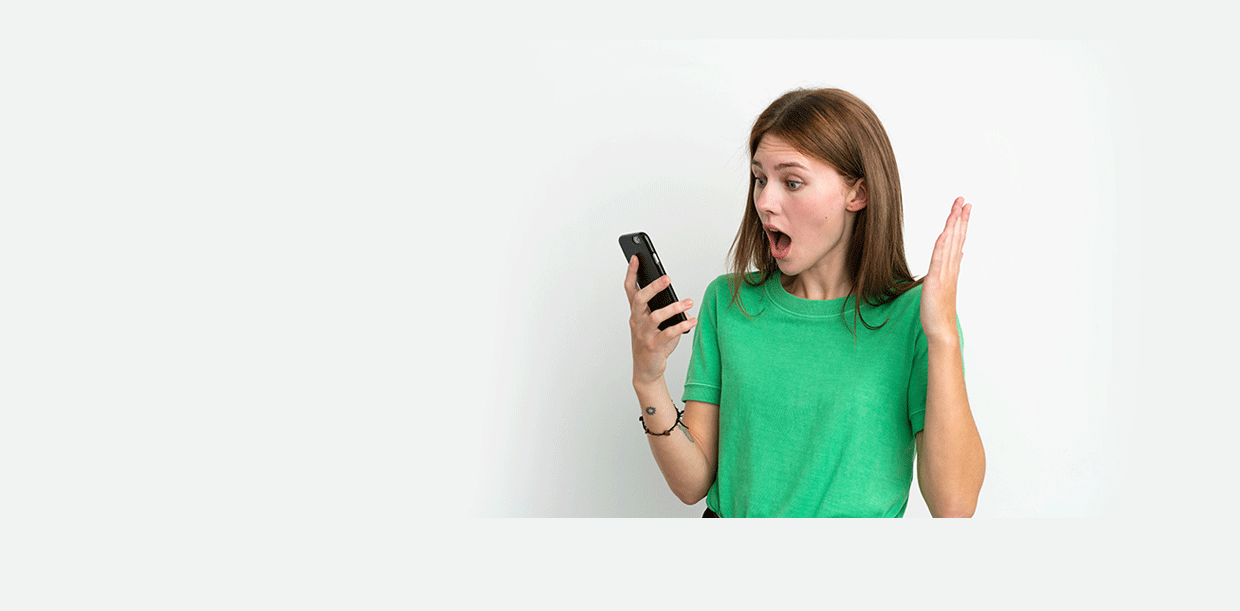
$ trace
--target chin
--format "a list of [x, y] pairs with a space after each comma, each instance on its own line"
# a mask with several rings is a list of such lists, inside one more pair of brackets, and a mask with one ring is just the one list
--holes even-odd
[[797, 268], [790, 262], [786, 259], [782, 260], [776, 259], [776, 264], [778, 268], [783, 276], [794, 276], [804, 270]]

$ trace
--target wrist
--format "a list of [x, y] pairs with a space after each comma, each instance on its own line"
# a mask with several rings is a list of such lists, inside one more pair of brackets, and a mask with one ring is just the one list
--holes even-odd
[[956, 350], [960, 350], [960, 340], [959, 335], [954, 329], [950, 332], [926, 334], [928, 351], [932, 352]]
[[635, 377], [632, 382], [634, 389], [640, 397], [666, 389], [666, 382], [662, 375], [653, 379], [639, 379]]

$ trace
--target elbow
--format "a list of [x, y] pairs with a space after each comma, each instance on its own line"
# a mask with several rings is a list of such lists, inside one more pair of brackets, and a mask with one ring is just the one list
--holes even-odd
[[985, 473], [984, 455], [967, 470], [958, 470], [947, 472], [935, 471], [926, 463], [919, 463], [919, 482], [922, 493], [932, 517], [939, 518], [972, 518], [975, 513]]
[[709, 480], [705, 480], [692, 483], [683, 483], [677, 486], [670, 486], [672, 491], [679, 500], [686, 505], [695, 505], [705, 498], [714, 482], [714, 478], [712, 476]]
[[969, 518], [973, 517], [975, 510], [975, 505], [966, 506], [962, 505], [961, 506], [949, 508], [943, 511], [932, 512], [932, 516], [936, 518]]
[[686, 505], [692, 506], [700, 502], [706, 495], [706, 491], [694, 490], [673, 490], [673, 491], [679, 500]]
[[953, 498], [940, 500], [929, 507], [932, 517], [937, 518], [969, 518], [973, 517], [976, 509], [977, 499], [977, 495], [963, 495]]

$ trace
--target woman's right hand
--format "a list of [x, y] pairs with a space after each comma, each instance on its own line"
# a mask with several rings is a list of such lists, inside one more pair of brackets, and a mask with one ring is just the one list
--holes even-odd
[[698, 319], [692, 318], [661, 331], [657, 328], [664, 321], [691, 308], [693, 304], [691, 299], [684, 299], [653, 312], [648, 308], [650, 299], [670, 285], [670, 279], [666, 274], [640, 290], [637, 282], [638, 258], [635, 254], [630, 260], [625, 281], [625, 289], [631, 309], [630, 324], [634, 367], [633, 378], [634, 385], [656, 383], [663, 377], [667, 359], [677, 346], [681, 335], [696, 325]]

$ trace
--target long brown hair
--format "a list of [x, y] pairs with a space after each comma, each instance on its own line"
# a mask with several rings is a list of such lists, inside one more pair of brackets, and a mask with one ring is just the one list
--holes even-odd
[[[839, 89], [796, 89], [785, 94], [773, 102], [756, 120], [749, 139], [750, 156], [755, 155], [761, 138], [768, 133], [787, 141], [800, 151], [833, 167], [850, 187], [864, 178], [868, 204], [856, 213], [845, 261], [845, 270], [853, 282], [853, 290], [842, 309], [853, 303], [853, 334], [858, 319], [870, 330], [881, 328], [885, 322], [873, 327], [861, 314], [861, 300], [872, 306], [884, 304], [917, 285], [909, 271], [903, 245], [901, 188], [894, 154], [886, 132], [873, 110], [854, 95]], [[736, 304], [742, 280], [752, 286], [760, 286], [771, 278], [778, 268], [770, 250], [754, 201], [755, 176], [751, 173], [744, 217], [730, 251], [732, 303]]]

